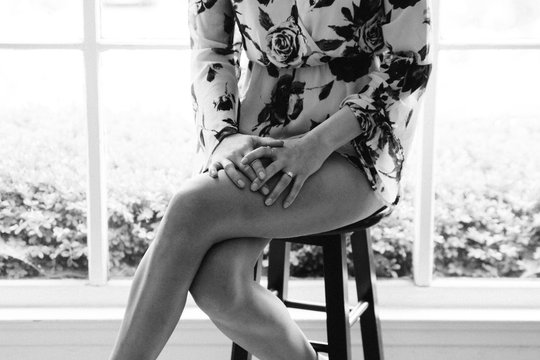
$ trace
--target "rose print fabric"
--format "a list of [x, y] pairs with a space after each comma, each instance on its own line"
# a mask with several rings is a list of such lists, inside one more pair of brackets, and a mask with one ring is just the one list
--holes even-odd
[[[222, 139], [237, 132], [279, 138], [302, 136], [345, 106], [352, 110], [363, 132], [337, 151], [365, 174], [371, 187], [391, 210], [398, 202], [401, 192], [402, 169], [413, 139], [419, 102], [427, 84], [431, 69], [430, 40], [430, 17], [428, 0], [190, 0], [189, 21], [192, 55], [192, 92], [199, 151], [204, 157], [199, 172], [206, 172], [210, 155]], [[247, 65], [240, 66], [241, 53], [245, 56]]]

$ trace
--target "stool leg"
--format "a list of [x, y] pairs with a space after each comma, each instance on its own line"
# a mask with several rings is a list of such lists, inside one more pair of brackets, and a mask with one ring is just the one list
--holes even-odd
[[384, 359], [380, 325], [377, 308], [377, 301], [376, 292], [374, 285], [376, 280], [374, 260], [369, 229], [365, 229], [354, 233], [350, 236], [351, 242], [352, 252], [358, 300], [368, 302], [369, 306], [360, 318], [360, 323], [364, 356], [364, 360], [382, 360]]
[[[252, 355], [247, 351], [239, 345], [233, 342], [232, 346], [231, 355], [231, 360], [252, 360]], [[262, 253], [254, 267], [254, 280], [258, 282], [260, 281], [262, 270]]]
[[268, 283], [267, 288], [272, 291], [276, 291], [278, 297], [282, 300], [286, 300], [288, 295], [288, 285], [290, 265], [289, 260], [291, 244], [283, 239], [275, 239], [270, 242], [268, 258], [269, 258], [268, 267]]
[[343, 234], [325, 236], [323, 248], [325, 293], [327, 316], [327, 328], [328, 350], [329, 360], [351, 360], [349, 313], [347, 285], [348, 278], [346, 250], [346, 236]]
[[249, 353], [239, 345], [233, 342], [233, 344], [231, 354], [231, 360], [251, 360], [253, 356]]

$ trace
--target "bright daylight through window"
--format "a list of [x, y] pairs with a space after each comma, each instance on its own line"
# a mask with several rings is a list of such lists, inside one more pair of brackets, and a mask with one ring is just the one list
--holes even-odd
[[[170, 197], [182, 182], [191, 175], [194, 166], [195, 136], [189, 83], [189, 39], [187, 27], [187, 0], [101, 0], [95, 15], [83, 0], [4, 0], [0, 2], [0, 212], [0, 278], [89, 279], [89, 271], [106, 262], [109, 278], [131, 277], [154, 234]], [[434, 151], [420, 151], [423, 134], [418, 134], [405, 172], [403, 199], [394, 213], [371, 230], [379, 278], [413, 278], [413, 261], [415, 240], [433, 245], [433, 270], [435, 277], [540, 277], [540, 181], [540, 111], [532, 79], [540, 79], [540, 70], [531, 64], [540, 64], [540, 3], [536, 0], [439, 0], [434, 18], [439, 20], [435, 49], [438, 63], [434, 70], [434, 96], [426, 97], [423, 121], [435, 123]], [[320, 276], [323, 267], [319, 249], [295, 247], [293, 251], [293, 276]], [[426, 182], [434, 185], [434, 209], [419, 213], [416, 201]], [[106, 219], [89, 238], [88, 199], [98, 199], [89, 206]], [[414, 233], [432, 218], [434, 222], [432, 236], [422, 239]], [[419, 163], [428, 166], [433, 159], [435, 178], [420, 178]], [[89, 118], [88, 104], [99, 108], [94, 118]], [[103, 141], [102, 154], [88, 153], [88, 149], [98, 148]], [[93, 171], [104, 168], [103, 182]], [[88, 259], [93, 247], [98, 258]], [[105, 243], [109, 253], [100, 250]], [[105, 201], [102, 215], [100, 199]]]

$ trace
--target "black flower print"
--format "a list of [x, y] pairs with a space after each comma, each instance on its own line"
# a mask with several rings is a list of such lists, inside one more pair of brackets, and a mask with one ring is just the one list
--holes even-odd
[[[373, 192], [389, 207], [395, 206], [400, 198], [403, 165], [417, 124], [416, 114], [431, 72], [430, 32], [431, 22], [428, 0], [305, 0], [300, 9], [294, 1], [264, 0], [189, 0], [192, 56], [192, 97], [200, 149], [204, 156], [200, 171], [205, 171], [211, 154], [222, 139], [238, 132], [267, 136], [285, 137], [301, 135], [313, 129], [344, 107], [348, 108], [359, 122], [359, 135], [336, 151], [365, 173]], [[241, 72], [239, 62], [240, 50], [248, 57], [248, 69]]]
[[213, 104], [216, 110], [221, 111], [225, 111], [233, 109], [235, 102], [235, 94], [233, 93], [228, 92], [227, 88], [227, 84], [226, 83], [224, 93], [217, 98], [218, 99], [213, 102]]
[[276, 67], [293, 67], [301, 64], [307, 53], [306, 37], [302, 33], [293, 16], [289, 16], [283, 23], [273, 26], [268, 29], [268, 33], [266, 37], [266, 46], [268, 50], [268, 58]]
[[[359, 36], [358, 44], [363, 51], [377, 53], [378, 69], [367, 72], [371, 80], [356, 94], [350, 95], [343, 100], [340, 106], [348, 106], [356, 117], [363, 132], [351, 142], [361, 162], [372, 188], [390, 205], [396, 205], [400, 198], [402, 170], [405, 154], [405, 148], [410, 146], [411, 123], [413, 111], [425, 89], [431, 70], [428, 38], [430, 22], [425, 20], [429, 10], [426, 0], [397, 1], [387, 0], [391, 6], [385, 8], [384, 21], [379, 23], [382, 16], [375, 21], [368, 20], [360, 28], [373, 27], [373, 37], [375, 46], [370, 47], [366, 41], [371, 36]], [[376, 40], [380, 37], [376, 28], [380, 28], [384, 44]], [[403, 144], [402, 139], [408, 139]]]
[[367, 73], [370, 67], [372, 62], [372, 58], [368, 54], [364, 53], [353, 57], [345, 57], [335, 58], [329, 61], [328, 64], [331, 72], [336, 76], [336, 80], [341, 80], [347, 82], [351, 82], [355, 81]]
[[217, 0], [198, 0], [197, 2], [196, 0], [197, 12], [197, 13], [201, 13], [208, 9], [209, 9], [215, 4]]
[[323, 100], [327, 98], [329, 95], [332, 89], [334, 84], [334, 80], [331, 81], [323, 86], [318, 96], [319, 100]]
[[330, 6], [334, 3], [335, 0], [309, 0], [310, 6], [310, 7], [315, 8], [329, 7]]
[[260, 112], [257, 118], [257, 124], [253, 127], [253, 131], [257, 130], [259, 126], [264, 125], [259, 132], [260, 136], [268, 135], [270, 131], [273, 127], [283, 126], [289, 122], [287, 115], [289, 108], [289, 98], [293, 77], [291, 74], [283, 74], [278, 80], [271, 94], [270, 102], [265, 104], [264, 108]]
[[[206, 163], [215, 148], [223, 138], [238, 132], [237, 113], [239, 109], [237, 77], [238, 67], [238, 52], [233, 42], [234, 28], [234, 13], [230, 1], [218, 0], [189, 0], [188, 23], [190, 31], [190, 38], [192, 62], [191, 76], [192, 82], [191, 90], [196, 128], [198, 136], [198, 150], [204, 152]], [[203, 164], [201, 169], [207, 165]]]
[[372, 18], [358, 27], [358, 34], [356, 35], [360, 49], [367, 53], [372, 53], [381, 49], [384, 45], [384, 40], [382, 34], [381, 24], [382, 18], [381, 19], [382, 12], [377, 12]]
[[413, 6], [422, 0], [388, 0], [391, 5], [395, 8], [400, 8], [404, 9], [404, 8]]
[[230, 124], [230, 126], [226, 126], [219, 130], [219, 131], [215, 130], [212, 132], [216, 133], [214, 135], [217, 140], [220, 141], [227, 136], [230, 135], [234, 134], [238, 132], [238, 128], [233, 120], [229, 118], [221, 120], [224, 122]]
[[212, 82], [213, 81], [218, 70], [223, 68], [222, 64], [218, 63], [213, 63], [208, 69], [208, 71], [206, 79], [208, 82]]
[[[303, 97], [305, 85], [305, 82], [293, 81], [291, 85], [290, 95], [289, 100], [289, 106], [287, 114], [287, 120], [295, 120], [303, 110]], [[289, 122], [287, 122], [283, 125], [285, 125]]]
[[[358, 138], [367, 141], [372, 140], [376, 134], [377, 128], [377, 124], [375, 120], [374, 121], [375, 116], [369, 116], [367, 112], [361, 112], [357, 114], [357, 119], [360, 126], [361, 132]], [[370, 115], [374, 115], [373, 113]]]

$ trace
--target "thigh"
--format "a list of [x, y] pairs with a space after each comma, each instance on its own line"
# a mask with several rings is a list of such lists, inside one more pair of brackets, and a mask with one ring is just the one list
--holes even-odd
[[[293, 204], [285, 209], [282, 205], [290, 187], [286, 189], [272, 206], [265, 206], [264, 201], [265, 197], [257, 192], [253, 192], [247, 187], [243, 189], [237, 188], [222, 170], [218, 172], [218, 178], [212, 178], [205, 174], [199, 174], [184, 183], [183, 190], [193, 194], [204, 211], [204, 216], [207, 222], [212, 222], [213, 234], [216, 242], [236, 238], [272, 238], [293, 237], [330, 230], [361, 220], [371, 215], [383, 205], [370, 187], [364, 174], [339, 154], [333, 153], [318, 171], [308, 178]], [[279, 174], [269, 181], [269, 187], [274, 186]]]
[[216, 284], [227, 287], [236, 287], [236, 288], [254, 280], [253, 274], [254, 267], [258, 258], [270, 240], [265, 238], [236, 238], [226, 240], [213, 245], [208, 251], [204, 257], [190, 288], [191, 293], [203, 292], [207, 292], [207, 286], [216, 287]]

